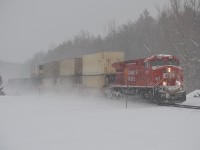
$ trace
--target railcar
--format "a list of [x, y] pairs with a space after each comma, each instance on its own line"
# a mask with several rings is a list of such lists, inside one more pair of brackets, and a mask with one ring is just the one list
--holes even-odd
[[186, 100], [186, 94], [183, 77], [183, 70], [179, 64], [179, 59], [171, 55], [166, 55], [161, 54], [157, 55], [154, 55], [150, 57], [140, 59], [124, 61], [111, 64], [116, 70], [116, 74], [114, 82], [109, 84], [112, 94], [116, 96], [127, 94], [128, 95], [133, 95], [137, 94], [141, 97], [147, 99], [145, 100], [152, 101], [158, 103], [168, 102], [173, 103], [180, 103]]

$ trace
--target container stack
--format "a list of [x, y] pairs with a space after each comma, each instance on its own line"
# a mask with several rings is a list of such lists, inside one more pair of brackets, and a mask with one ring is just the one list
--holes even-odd
[[81, 83], [82, 67], [82, 58], [72, 58], [74, 59], [69, 59], [60, 61], [60, 75], [58, 79], [57, 84], [60, 87], [71, 86], [76, 85], [80, 85]]
[[106, 78], [108, 75], [112, 75], [116, 73], [115, 69], [112, 66], [113, 63], [123, 61], [124, 59], [124, 52], [100, 52], [102, 53], [98, 53], [86, 55], [83, 56], [83, 69], [82, 84], [84, 87], [97, 88], [103, 88], [105, 85], [106, 87]]
[[59, 77], [60, 63], [59, 61], [54, 61], [52, 62], [46, 63], [39, 67], [43, 67], [38, 69], [40, 69], [41, 70], [42, 68], [42, 74], [43, 72], [42, 77], [42, 84], [44, 88], [54, 88], [56, 83], [57, 78]]
[[102, 52], [98, 53], [85, 55], [81, 58], [77, 58], [67, 59], [59, 61], [55, 61], [43, 64], [40, 65], [35, 68], [32, 69], [32, 74], [31, 78], [37, 78], [42, 80], [42, 86], [46, 89], [53, 89], [58, 88], [62, 90], [63, 88], [63, 90], [69, 87], [70, 88], [73, 86], [81, 86], [89, 88], [102, 88], [110, 83], [108, 80], [109, 80], [111, 76], [115, 76], [116, 70], [112, 66], [112, 64], [117, 62], [124, 61], [124, 52]]
[[58, 77], [60, 74], [60, 70], [59, 72], [60, 68], [60, 62], [58, 61], [55, 61], [51, 62], [43, 64], [43, 76], [46, 78]]
[[44, 88], [65, 88], [69, 86], [80, 84], [81, 84], [81, 77], [80, 77], [82, 74], [82, 58], [72, 58], [74, 59], [69, 59], [47, 63], [40, 65], [41, 67], [40, 72], [43, 74], [39, 75], [44, 79], [42, 79], [43, 83], [42, 83]]
[[60, 61], [60, 76], [68, 76], [81, 75], [82, 73], [82, 58], [75, 58], [71, 59], [65, 60]]

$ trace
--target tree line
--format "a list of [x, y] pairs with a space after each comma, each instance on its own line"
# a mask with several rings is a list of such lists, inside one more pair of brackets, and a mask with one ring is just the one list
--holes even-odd
[[105, 51], [125, 51], [125, 59], [133, 59], [137, 58], [146, 57], [155, 54], [169, 54], [177, 56], [180, 59], [181, 65], [184, 71], [185, 79], [185, 83], [188, 91], [191, 91], [200, 87], [200, 83], [199, 79], [198, 74], [200, 74], [200, 0], [169, 0], [170, 4], [169, 6], [166, 6], [162, 9], [157, 8], [158, 12], [158, 16], [156, 18], [151, 16], [148, 11], [149, 10], [144, 10], [143, 12], [136, 21], [129, 21], [126, 23], [121, 25], [117, 25], [115, 21], [111, 21], [105, 28], [106, 35], [102, 37], [101, 35], [95, 36], [90, 33], [86, 31], [82, 31], [73, 38], [73, 40], [66, 41], [60, 44], [54, 48], [48, 50], [48, 52], [40, 52], [34, 55], [34, 57], [26, 63], [26, 65], [33, 66], [43, 63], [58, 60], [69, 58], [80, 57], [85, 54], [98, 52]]

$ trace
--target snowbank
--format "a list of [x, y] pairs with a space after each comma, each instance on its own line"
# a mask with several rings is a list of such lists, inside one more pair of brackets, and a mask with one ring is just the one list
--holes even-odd
[[188, 98], [195, 98], [193, 97], [198, 98], [200, 98], [200, 90], [196, 90], [188, 94], [187, 95]]
[[191, 105], [200, 106], [200, 90], [196, 90], [192, 92], [188, 94], [187, 93], [187, 98], [185, 102], [182, 104]]

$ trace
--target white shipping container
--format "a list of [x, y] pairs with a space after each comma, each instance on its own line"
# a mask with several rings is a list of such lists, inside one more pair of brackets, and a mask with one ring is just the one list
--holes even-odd
[[78, 75], [82, 74], [82, 59], [80, 58], [76, 58], [72, 59], [64, 60], [60, 61], [60, 76], [65, 76], [74, 75]]
[[105, 75], [96, 75], [94, 76], [82, 76], [82, 83], [83, 87], [92, 88], [103, 88], [105, 86], [106, 82]]
[[114, 69], [112, 66], [112, 64], [116, 62], [124, 61], [124, 52], [100, 52], [102, 53], [98, 53], [86, 55], [83, 56], [83, 75], [99, 75], [108, 74], [112, 74], [116, 73], [115, 67]]

